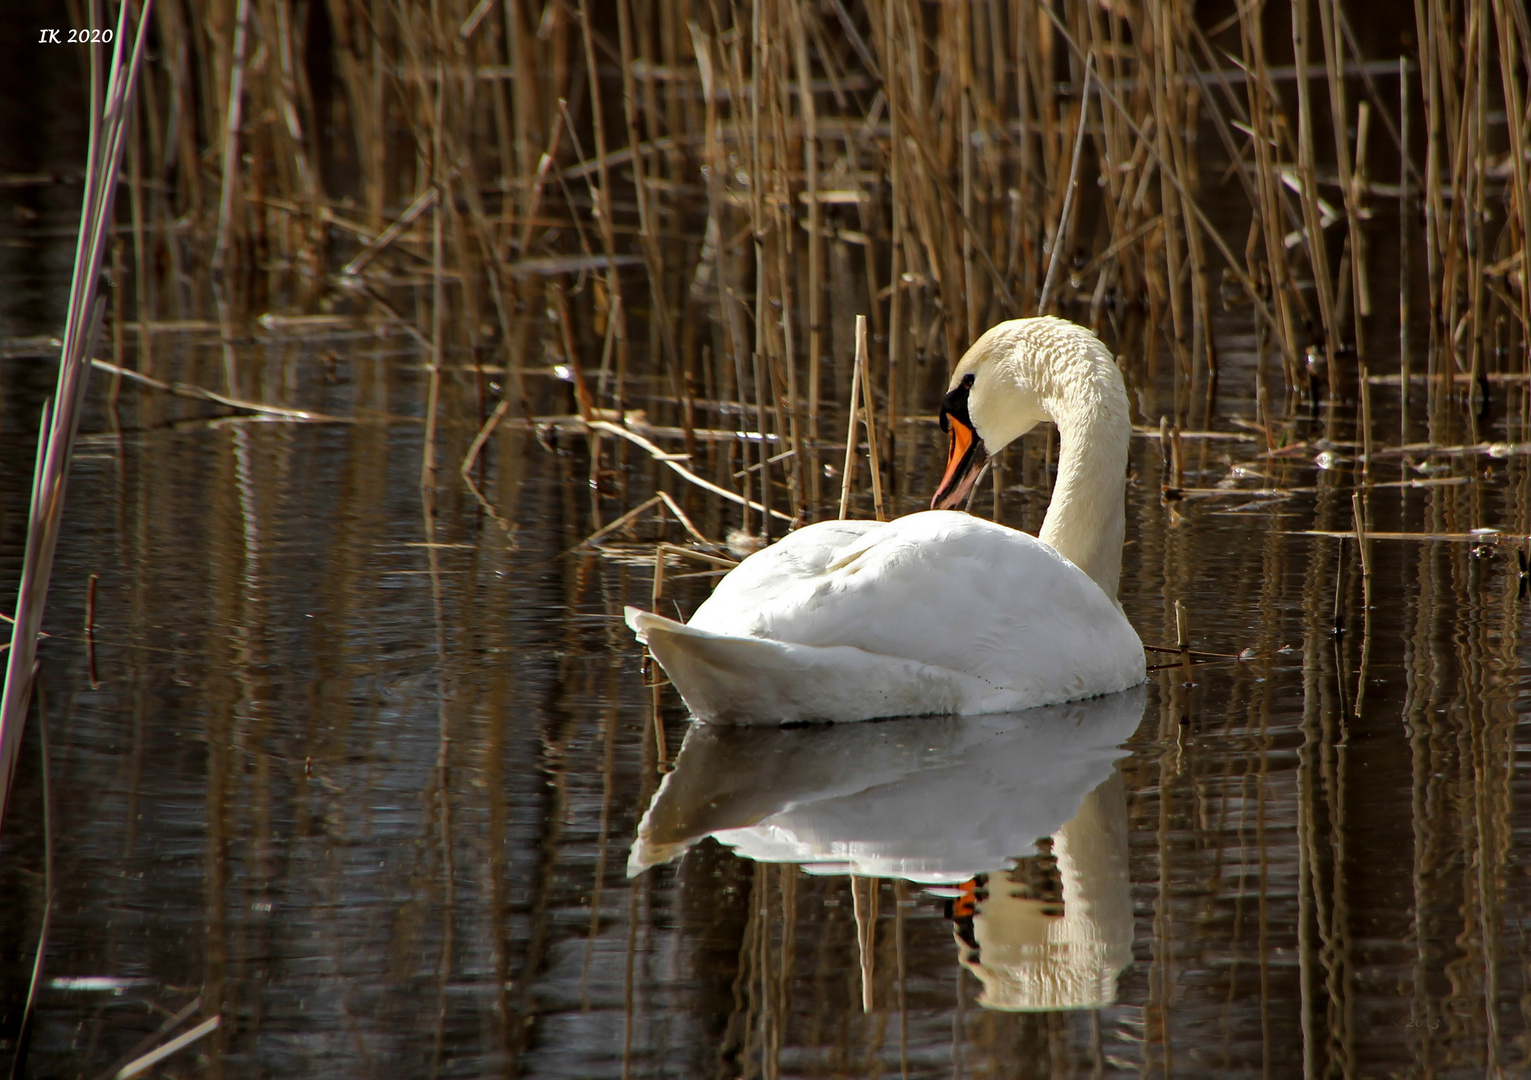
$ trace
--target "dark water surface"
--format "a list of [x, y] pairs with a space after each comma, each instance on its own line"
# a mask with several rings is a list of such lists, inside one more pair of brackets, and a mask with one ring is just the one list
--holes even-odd
[[[689, 728], [673, 691], [652, 692], [621, 607], [651, 601], [652, 548], [627, 541], [593, 552], [588, 439], [505, 422], [486, 447], [482, 487], [510, 531], [481, 510], [454, 473], [472, 427], [445, 427], [436, 516], [422, 512], [418, 421], [298, 424], [215, 417], [205, 405], [124, 391], [114, 432], [97, 374], [45, 625], [42, 707], [50, 749], [55, 906], [25, 1074], [101, 1075], [191, 1002], [223, 1025], [163, 1066], [164, 1075], [1084, 1076], [1512, 1075], [1528, 1060], [1528, 815], [1522, 613], [1514, 545], [1485, 539], [1374, 539], [1369, 621], [1355, 543], [1304, 531], [1351, 529], [1352, 450], [1307, 445], [1276, 458], [1230, 421], [1253, 407], [1226, 397], [1220, 439], [1183, 439], [1188, 498], [1161, 501], [1158, 439], [1134, 439], [1122, 598], [1146, 642], [1173, 643], [1179, 598], [1196, 647], [1247, 659], [1157, 672], [1142, 692], [1028, 716], [910, 720], [777, 731]], [[409, 413], [419, 399], [420, 357], [408, 340], [367, 329], [285, 335], [255, 327], [236, 353], [248, 393], [347, 416]], [[1376, 532], [1526, 531], [1527, 459], [1479, 451], [1377, 462], [1368, 510]], [[43, 846], [40, 722], [35, 711], [3, 840], [5, 1033], [14, 1036], [41, 914]], [[13, 356], [3, 374], [5, 575], [17, 572], [32, 428], [52, 363]], [[1034, 529], [1045, 507], [1045, 437], [1009, 454], [1003, 518]], [[213, 382], [223, 355], [213, 332], [158, 337], [155, 363]], [[614, 470], [602, 520], [641, 500], [660, 474], [641, 453]], [[919, 506], [937, 436], [912, 423], [900, 511]], [[690, 562], [669, 569], [663, 601], [689, 613], [711, 586]], [[724, 505], [672, 487], [702, 529], [717, 537], [738, 521]], [[1294, 438], [1318, 438], [1323, 424], [1298, 418]], [[94, 648], [83, 633], [94, 575]], [[462, 372], [447, 387], [467, 396], [475, 376]]]

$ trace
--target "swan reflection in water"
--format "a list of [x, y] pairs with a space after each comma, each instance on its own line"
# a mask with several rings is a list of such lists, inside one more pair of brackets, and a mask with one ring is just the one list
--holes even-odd
[[902, 720], [795, 730], [694, 725], [642, 820], [627, 864], [630, 876], [671, 860], [708, 835], [755, 861], [799, 864], [809, 873], [901, 878], [930, 886], [949, 898], [959, 959], [984, 985], [979, 1005], [1009, 1011], [1097, 1008], [1114, 1002], [1117, 976], [1131, 960], [1132, 916], [1127, 859], [1127, 817], [1123, 781], [1114, 764], [1143, 716], [1146, 692], [1143, 686], [1110, 696], [1005, 714]]

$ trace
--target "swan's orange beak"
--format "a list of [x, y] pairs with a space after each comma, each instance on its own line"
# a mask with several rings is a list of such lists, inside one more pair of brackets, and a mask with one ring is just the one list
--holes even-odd
[[970, 425], [956, 415], [944, 413], [942, 418], [950, 436], [948, 460], [944, 475], [931, 503], [932, 509], [950, 509], [962, 507], [988, 461], [988, 455], [982, 441]]

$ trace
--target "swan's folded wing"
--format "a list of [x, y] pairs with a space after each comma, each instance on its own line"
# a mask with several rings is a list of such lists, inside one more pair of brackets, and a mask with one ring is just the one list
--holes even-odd
[[811, 646], [704, 631], [628, 606], [625, 619], [671, 679], [690, 710], [701, 719], [730, 724], [771, 724], [818, 720], [844, 721], [919, 713], [957, 713], [990, 711], [983, 707], [996, 690], [982, 680], [960, 672], [843, 645]]
[[691, 623], [721, 634], [791, 640], [769, 630], [782, 611], [792, 611], [811, 603], [835, 567], [887, 536], [891, 523], [861, 520], [834, 520], [816, 523], [791, 532], [778, 541], [748, 556], [718, 583], [711, 598], [693, 615]]
[[778, 556], [769, 548], [749, 558], [724, 580], [690, 620], [692, 628], [810, 646], [850, 645], [871, 654], [902, 658], [942, 670], [961, 671], [1014, 693], [1007, 709], [1070, 700], [1128, 688], [1144, 678], [1143, 654], [1137, 636], [1114, 602], [1082, 571], [1037, 538], [957, 511], [929, 511], [866, 527], [858, 535], [833, 532], [824, 525], [809, 526], [777, 545], [807, 544], [798, 536], [825, 531], [814, 552], [833, 555], [802, 569], [791, 549]]

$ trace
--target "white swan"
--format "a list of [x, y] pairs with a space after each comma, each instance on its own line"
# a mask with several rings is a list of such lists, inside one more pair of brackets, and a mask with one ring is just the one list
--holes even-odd
[[[698, 718], [719, 723], [770, 724], [808, 720], [850, 721], [898, 715], [1011, 711], [1105, 694], [1133, 687], [1146, 678], [1142, 644], [1115, 600], [1124, 532], [1125, 466], [1131, 427], [1123, 379], [1110, 353], [1090, 331], [1059, 318], [1043, 317], [1000, 323], [978, 338], [957, 366], [941, 408], [941, 426], [950, 433], [949, 462], [930, 510], [887, 522], [831, 521], [807, 526], [749, 557], [727, 575], [686, 625], [629, 606], [626, 618]], [[1039, 538], [947, 508], [963, 503], [988, 459], [986, 447], [1002, 448], [1047, 418], [1060, 432], [1059, 474]]]

